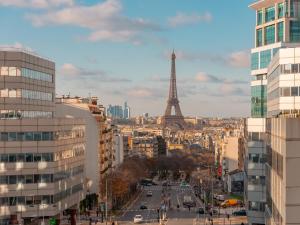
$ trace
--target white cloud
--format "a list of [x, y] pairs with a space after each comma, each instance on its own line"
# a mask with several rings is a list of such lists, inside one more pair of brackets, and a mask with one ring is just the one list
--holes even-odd
[[250, 66], [250, 52], [248, 51], [238, 51], [230, 54], [227, 61], [230, 65], [234, 67], [247, 68]]
[[92, 32], [85, 39], [95, 42], [96, 41], [109, 41], [118, 42], [129, 41], [134, 44], [138, 44], [143, 32], [148, 31], [158, 31], [162, 29], [159, 26], [141, 18], [129, 18], [121, 15], [122, 9], [122, 5], [120, 0], [106, 0], [106, 1], [92, 5], [87, 6], [81, 5], [77, 5], [66, 7], [62, 9], [52, 10], [45, 13], [26, 14], [26, 18], [30, 20], [34, 26], [58, 25], [63, 26], [76, 26], [88, 29]]
[[196, 76], [195, 78], [197, 81], [204, 82], [214, 82], [219, 83], [217, 82], [222, 82], [222, 80], [215, 76], [207, 74], [208, 73], [203, 72], [199, 72]]
[[[249, 68], [250, 64], [250, 53], [248, 50], [236, 51], [227, 54], [223, 54], [217, 53], [219, 54], [200, 52], [191, 52], [180, 50], [176, 50], [176, 55], [177, 59], [191, 62], [198, 61], [210, 61], [208, 62], [223, 64], [231, 67], [238, 68]], [[170, 51], [164, 51], [162, 55], [166, 58], [170, 58], [170, 54], [171, 55]]]
[[65, 63], [65, 65], [64, 63], [60, 69], [60, 74], [64, 76], [76, 76], [80, 75], [80, 69], [74, 66], [73, 64], [69, 63]]
[[91, 70], [83, 68], [77, 67], [74, 65], [70, 63], [67, 63], [63, 64], [59, 71], [59, 74], [64, 78], [68, 79], [71, 75], [73, 79], [76, 79], [82, 81], [91, 82], [95, 85], [97, 85], [97, 82], [130, 82], [131, 80], [121, 77], [113, 77], [108, 75], [105, 71], [99, 70]]
[[63, 6], [70, 6], [74, 4], [74, 1], [72, 0], [0, 0], [0, 5], [5, 6], [19, 7], [24, 8], [28, 8], [43, 9], [56, 7]]
[[200, 22], [210, 22], [212, 19], [212, 15], [208, 12], [203, 13], [205, 14], [200, 14], [196, 13], [188, 14], [181, 12], [177, 12], [177, 14], [173, 17], [168, 18], [168, 24], [172, 27], [176, 27], [185, 25], [196, 24]]

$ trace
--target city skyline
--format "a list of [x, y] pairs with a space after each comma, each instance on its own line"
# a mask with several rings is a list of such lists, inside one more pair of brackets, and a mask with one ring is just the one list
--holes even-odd
[[[177, 59], [178, 94], [180, 98], [183, 115], [214, 116], [249, 116], [250, 112], [249, 63], [249, 50], [255, 39], [248, 34], [253, 32], [252, 28], [254, 15], [247, 7], [252, 0], [235, 3], [235, 8], [228, 8], [226, 3], [218, 2], [219, 7], [215, 7], [215, 3], [211, 1], [200, 1], [193, 0], [188, 5], [180, 1], [175, 3], [169, 0], [162, 3], [157, 1], [146, 2], [110, 0], [102, 1], [41, 1], [41, 5], [36, 5], [31, 1], [23, 0], [15, 2], [0, 0], [1, 22], [3, 27], [18, 27], [18, 29], [8, 29], [0, 38], [3, 47], [9, 45], [28, 48], [42, 55], [46, 55], [57, 62], [57, 94], [62, 95], [70, 92], [72, 96], [87, 96], [89, 92], [94, 96], [98, 96], [102, 105], [119, 104], [127, 100], [131, 103], [133, 116], [148, 112], [152, 115], [163, 115], [167, 99], [170, 71], [170, 53], [174, 47]], [[69, 12], [75, 12], [83, 17], [70, 16]], [[89, 20], [83, 19], [88, 14]], [[228, 11], [222, 11], [225, 6]], [[229, 104], [236, 106], [228, 108]]]

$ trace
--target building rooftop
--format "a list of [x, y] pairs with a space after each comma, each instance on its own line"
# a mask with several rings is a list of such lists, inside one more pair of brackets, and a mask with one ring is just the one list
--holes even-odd
[[54, 63], [54, 61], [47, 57], [42, 56], [39, 54], [30, 49], [21, 47], [7, 46], [0, 46], [0, 51], [5, 52], [19, 52], [27, 54], [43, 59], [47, 60]]
[[257, 10], [267, 7], [271, 5], [274, 5], [276, 3], [284, 2], [284, 0], [261, 0], [257, 1], [249, 5], [249, 7], [255, 10]]

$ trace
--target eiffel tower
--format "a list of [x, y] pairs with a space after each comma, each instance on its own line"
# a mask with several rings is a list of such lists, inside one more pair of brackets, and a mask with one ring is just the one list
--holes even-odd
[[[169, 95], [166, 108], [165, 113], [162, 119], [162, 124], [166, 127], [177, 127], [181, 129], [184, 129], [185, 123], [179, 104], [178, 95], [177, 96], [176, 77], [176, 69], [175, 64], [176, 56], [174, 52], [174, 50], [171, 56], [172, 63], [171, 61], [171, 71], [170, 84]], [[172, 108], [174, 108], [175, 115], [172, 115]]]

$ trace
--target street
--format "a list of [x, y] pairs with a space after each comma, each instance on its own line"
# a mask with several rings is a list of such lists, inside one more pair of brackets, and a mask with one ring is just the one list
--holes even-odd
[[[132, 203], [116, 220], [118, 221], [118, 225], [123, 225], [134, 224], [133, 219], [135, 215], [141, 215], [143, 218], [143, 224], [158, 224], [159, 220], [158, 219], [159, 217], [158, 210], [161, 206], [161, 203], [164, 198], [162, 196], [166, 196], [165, 198], [169, 199], [168, 203], [170, 206], [166, 211], [166, 215], [167, 219], [164, 224], [181, 225], [199, 225], [205, 224], [205, 216], [197, 214], [197, 208], [203, 205], [201, 201], [195, 196], [192, 187], [182, 187], [178, 184], [174, 184], [168, 187], [164, 187], [160, 185], [154, 186], [145, 186], [141, 193]], [[225, 218], [225, 213], [218, 218], [214, 218], [214, 224], [241, 224], [241, 222], [246, 222], [246, 219], [244, 217], [240, 218], [236, 217], [229, 219]], [[183, 197], [186, 195], [191, 196], [196, 203], [196, 207], [193, 207], [189, 209], [183, 206]], [[152, 197], [147, 197], [147, 192], [152, 191]], [[140, 209], [141, 204], [147, 206], [147, 209]], [[225, 212], [223, 209], [221, 213]], [[230, 213], [232, 210], [230, 208]], [[179, 205], [179, 208], [176, 206]]]

